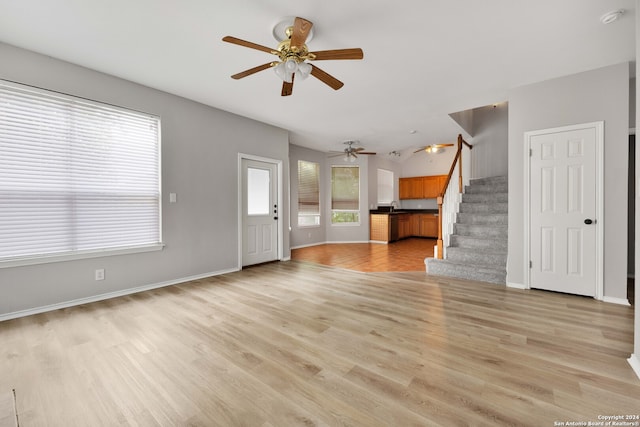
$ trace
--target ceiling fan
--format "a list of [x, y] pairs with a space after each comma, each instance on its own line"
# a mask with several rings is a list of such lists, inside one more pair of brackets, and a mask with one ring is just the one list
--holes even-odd
[[444, 151], [445, 146], [446, 147], [454, 146], [453, 142], [447, 144], [432, 144], [421, 148], [415, 151], [414, 150], [414, 154], [420, 152], [420, 151], [424, 151], [428, 153], [436, 153]]
[[340, 153], [328, 157], [335, 157], [344, 156], [344, 160], [347, 161], [354, 162], [357, 158], [359, 154], [366, 155], [376, 155], [376, 152], [366, 152], [364, 147], [354, 147], [353, 145], [359, 143], [356, 141], [345, 141], [344, 144], [348, 146]]
[[237, 80], [269, 68], [274, 68], [275, 72], [283, 81], [281, 96], [288, 96], [292, 94], [294, 78], [297, 76], [304, 79], [310, 74], [335, 90], [341, 89], [344, 83], [307, 61], [332, 60], [363, 59], [363, 51], [359, 48], [329, 50], [310, 52], [305, 44], [311, 33], [313, 23], [303, 18], [295, 17], [292, 26], [286, 27], [284, 40], [280, 41], [278, 47], [274, 49], [230, 36], [223, 37], [222, 41], [266, 52], [278, 56], [279, 60], [260, 65], [230, 76]]

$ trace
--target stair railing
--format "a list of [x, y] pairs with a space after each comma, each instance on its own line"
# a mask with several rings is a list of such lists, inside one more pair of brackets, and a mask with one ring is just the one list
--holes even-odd
[[[458, 208], [465, 185], [468, 185], [470, 173], [470, 162], [463, 163], [463, 151], [465, 154], [465, 158], [470, 155], [470, 151], [473, 147], [463, 139], [459, 133], [457, 141], [457, 151], [451, 166], [446, 180], [437, 199], [438, 209], [438, 235], [437, 246], [434, 248], [435, 258], [442, 259], [446, 257], [446, 249], [449, 245], [449, 239], [451, 234], [453, 234], [453, 225], [455, 222]], [[457, 175], [457, 179], [452, 180], [452, 177]]]

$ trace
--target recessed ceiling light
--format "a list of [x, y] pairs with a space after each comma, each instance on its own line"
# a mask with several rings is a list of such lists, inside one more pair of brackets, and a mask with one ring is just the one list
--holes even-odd
[[625, 10], [623, 9], [620, 9], [612, 11], [606, 13], [600, 17], [600, 21], [604, 24], [609, 24], [614, 22], [620, 18], [625, 12]]
[[418, 132], [415, 130], [410, 130], [409, 133], [411, 134], [415, 134]]

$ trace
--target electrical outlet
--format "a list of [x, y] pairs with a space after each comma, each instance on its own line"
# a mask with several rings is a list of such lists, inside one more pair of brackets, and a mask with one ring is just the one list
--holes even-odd
[[105, 270], [103, 269], [96, 269], [95, 272], [95, 279], [96, 281], [100, 281], [105, 279]]
[[311, 234], [310, 231], [308, 234], [308, 238], [311, 238]]

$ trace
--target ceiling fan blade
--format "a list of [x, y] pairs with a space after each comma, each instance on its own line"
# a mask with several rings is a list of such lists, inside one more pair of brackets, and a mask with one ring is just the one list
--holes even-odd
[[315, 66], [310, 64], [312, 68], [310, 74], [317, 78], [329, 86], [336, 90], [340, 89], [344, 84], [344, 83], [327, 73]]
[[230, 76], [234, 79], [238, 80], [266, 69], [271, 68], [274, 64], [274, 62], [270, 62], [244, 71]]
[[226, 42], [246, 47], [262, 51], [269, 53], [273, 53], [274, 49], [254, 43], [230, 36], [225, 36], [222, 40]]
[[414, 154], [425, 150], [427, 149], [427, 147], [423, 147], [413, 152]]
[[363, 59], [363, 53], [362, 49], [358, 48], [351, 48], [349, 49], [326, 50], [322, 51], [312, 52], [312, 54], [316, 56], [311, 60], [342, 60]]
[[448, 144], [434, 144], [430, 146], [433, 148], [442, 148], [452, 146], [454, 146], [454, 144], [450, 143]]
[[313, 26], [313, 23], [303, 18], [297, 17], [294, 19], [293, 31], [290, 42], [290, 47], [301, 51]]
[[291, 83], [285, 82], [283, 82], [282, 90], [281, 92], [281, 96], [288, 96], [292, 95], [293, 87], [293, 85], [295, 74], [293, 74]]
[[358, 152], [358, 154], [367, 155], [375, 155], [378, 153], [372, 152], [367, 152], [362, 151]]

